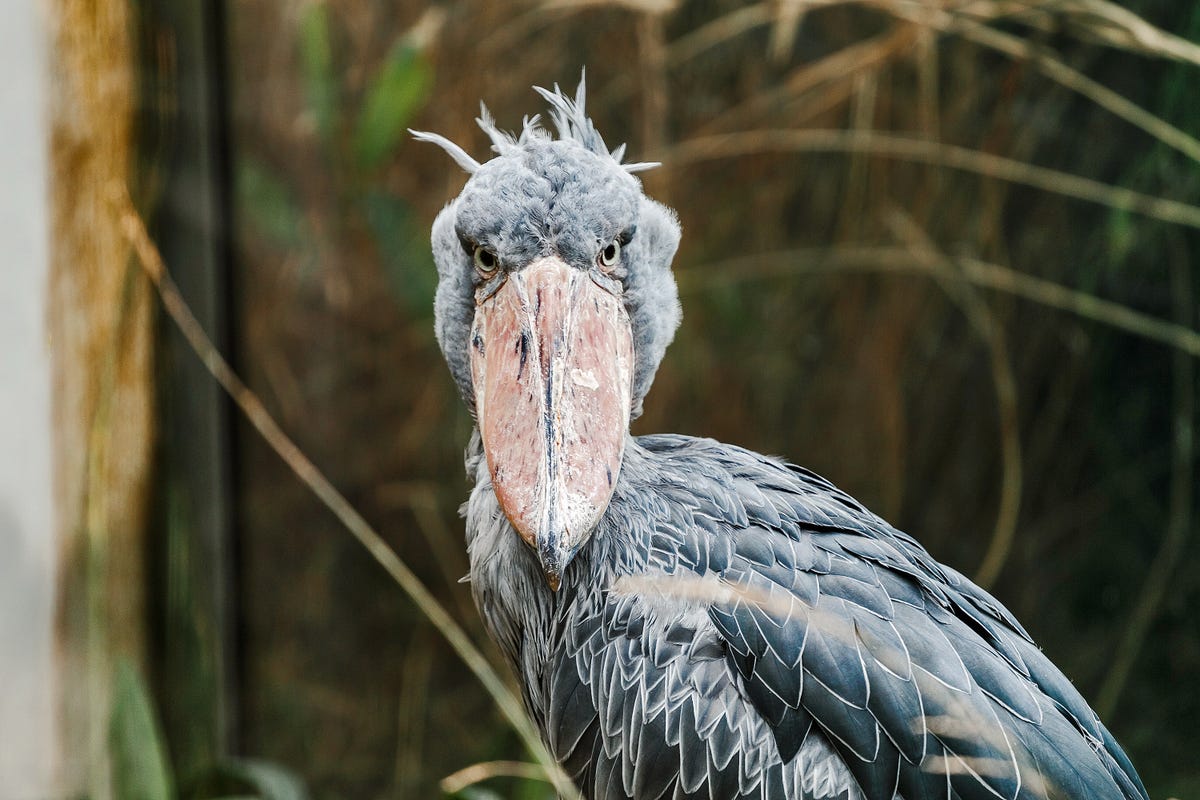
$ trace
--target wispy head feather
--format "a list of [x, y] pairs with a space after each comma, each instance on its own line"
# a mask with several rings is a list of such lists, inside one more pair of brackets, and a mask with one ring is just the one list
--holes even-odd
[[494, 118], [485, 104], [481, 100], [480, 107], [480, 115], [475, 119], [478, 125], [487, 135], [492, 143], [492, 150], [500, 156], [513, 155], [519, 150], [516, 140], [509, 133], [502, 131], [496, 126]]
[[437, 145], [447, 152], [456, 163], [467, 172], [472, 174], [478, 170], [481, 165], [476, 161], [461, 147], [450, 140], [438, 134], [408, 129], [410, 134], [419, 141], [426, 141]]
[[[583, 71], [574, 98], [566, 95], [556, 82], [552, 91], [535, 86], [534, 90], [550, 104], [550, 117], [560, 141], [573, 141], [595, 154], [610, 158], [627, 172], [634, 173], [660, 166], [658, 162], [620, 163], [625, 151], [625, 145], [621, 144], [610, 152], [585, 110], [586, 98], [586, 72]], [[489, 110], [481, 102], [480, 116], [475, 120], [491, 141], [493, 151], [500, 157], [518, 154], [525, 145], [537, 140], [550, 140], [552, 135], [541, 126], [540, 115], [524, 118], [521, 132], [519, 136], [500, 130]], [[409, 130], [417, 140], [432, 142], [441, 147], [466, 171], [473, 174], [481, 166], [463, 148], [440, 135]]]

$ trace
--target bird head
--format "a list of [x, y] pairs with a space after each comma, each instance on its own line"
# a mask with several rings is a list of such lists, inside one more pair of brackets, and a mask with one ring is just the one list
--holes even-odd
[[435, 134], [412, 132], [416, 138], [440, 145], [470, 176], [463, 190], [435, 219], [431, 243], [439, 275], [435, 304], [435, 326], [439, 345], [479, 429], [494, 492], [511, 525], [536, 553], [550, 587], [557, 590], [566, 566], [596, 527], [609, 504], [619, 476], [630, 420], [640, 414], [643, 399], [681, 317], [670, 265], [681, 233], [673, 211], [645, 196], [635, 173], [656, 164], [622, 164], [623, 145], [610, 152], [585, 112], [585, 88], [582, 78], [575, 97], [534, 87], [549, 104], [556, 137], [542, 127], [538, 117], [526, 118], [519, 136], [500, 132], [484, 107], [477, 121], [491, 140], [496, 156], [480, 164], [455, 143]]

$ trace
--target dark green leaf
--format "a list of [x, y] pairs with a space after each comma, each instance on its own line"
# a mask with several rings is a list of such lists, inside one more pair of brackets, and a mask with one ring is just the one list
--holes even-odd
[[423, 319], [432, 314], [433, 302], [437, 281], [436, 269], [432, 261], [428, 234], [404, 200], [380, 191], [375, 191], [368, 194], [365, 200], [367, 221], [375, 242], [390, 287], [395, 295], [414, 318]]
[[502, 796], [498, 793], [492, 790], [476, 785], [472, 785], [464, 788], [452, 796], [466, 800], [503, 800]]
[[266, 761], [251, 759], [239, 759], [225, 762], [219, 767], [219, 771], [226, 777], [240, 782], [262, 800], [308, 800], [308, 794], [303, 781], [296, 775], [283, 767]]
[[286, 768], [274, 763], [255, 759], [228, 759], [208, 768], [194, 778], [182, 795], [187, 800], [307, 800], [308, 794], [303, 780]]
[[114, 680], [113, 700], [109, 730], [109, 741], [112, 764], [112, 786], [114, 796], [126, 800], [175, 800], [174, 782], [167, 759], [162, 735], [144, 683], [134, 667], [124, 659], [117, 663]]
[[551, 784], [543, 780], [521, 780], [516, 782], [513, 793], [514, 800], [555, 800], [558, 796]]
[[356, 126], [354, 141], [355, 155], [360, 166], [367, 169], [377, 166], [395, 149], [411, 120], [427, 99], [432, 82], [431, 68], [420, 50], [402, 39], [390, 51], [382, 67], [368, 88], [362, 110]]
[[323, 141], [331, 142], [337, 117], [338, 89], [334, 68], [330, 28], [330, 17], [328, 5], [322, 1], [306, 6], [302, 14], [298, 39], [303, 76], [308, 104], [314, 116], [318, 133]]
[[301, 212], [288, 187], [263, 164], [250, 157], [243, 157], [238, 161], [235, 179], [236, 200], [242, 217], [248, 220], [255, 234], [264, 237], [277, 246], [294, 248], [302, 243]]

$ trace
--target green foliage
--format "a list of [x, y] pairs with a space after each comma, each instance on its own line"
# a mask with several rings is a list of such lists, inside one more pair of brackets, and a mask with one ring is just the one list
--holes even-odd
[[[338, 19], [323, 1], [305, 6], [295, 35], [306, 104], [327, 154], [332, 186], [340, 200], [336, 207], [359, 214], [359, 219], [341, 219], [315, 230], [306, 222], [303, 199], [286, 176], [260, 159], [244, 155], [237, 162], [235, 181], [236, 202], [252, 233], [273, 248], [300, 255], [306, 273], [321, 253], [339, 250], [339, 242], [325, 240], [358, 228], [363, 219], [393, 294], [414, 319], [430, 317], [436, 281], [425, 225], [418, 219], [409, 203], [378, 187], [374, 171], [399, 147], [413, 118], [426, 103], [432, 86], [432, 69], [420, 48], [408, 37], [401, 37], [393, 46], [369, 82], [358, 111], [343, 109], [339, 98], [350, 95], [341, 84], [334, 51]], [[339, 129], [352, 132], [347, 149], [338, 138]], [[356, 116], [352, 126], [345, 119]]]
[[196, 793], [191, 795], [191, 800], [201, 800], [208, 798], [215, 800], [234, 800], [238, 798], [254, 798], [258, 800], [308, 800], [308, 793], [302, 781], [294, 774], [277, 765], [265, 761], [250, 759], [232, 759], [217, 765], [203, 782]]
[[114, 678], [113, 699], [109, 730], [109, 738], [112, 766], [112, 786], [114, 796], [126, 800], [175, 800], [174, 783], [160, 727], [153, 710], [145, 684], [135, 668], [128, 661], [122, 660], [117, 665]]
[[[1200, 134], [1200, 104], [1196, 100], [1195, 70], [1186, 65], [1176, 65], [1164, 81], [1163, 97], [1160, 111], [1183, 130], [1194, 135]], [[1180, 31], [1185, 39], [1194, 42], [1200, 37], [1200, 4], [1193, 6], [1187, 22]]]
[[392, 49], [379, 72], [369, 86], [355, 131], [354, 152], [359, 166], [367, 170], [378, 166], [398, 145], [414, 115], [425, 103], [432, 85], [432, 71], [422, 52], [407, 41], [401, 39]]
[[338, 114], [338, 87], [334, 67], [329, 8], [324, 2], [318, 2], [306, 7], [302, 13], [298, 38], [302, 73], [308, 104], [315, 118], [317, 131], [324, 142], [332, 141]]
[[545, 781], [535, 780], [513, 780], [511, 781], [498, 781], [502, 784], [508, 783], [508, 792], [502, 792], [481, 784], [475, 784], [468, 786], [449, 796], [461, 800], [504, 800], [508, 798], [512, 800], [552, 800], [556, 795], [551, 785]]
[[265, 761], [249, 759], [231, 759], [214, 765], [192, 781], [184, 792], [177, 792], [164, 738], [146, 685], [139, 673], [128, 661], [118, 662], [114, 677], [113, 702], [109, 730], [113, 796], [122, 800], [308, 800], [308, 794], [301, 779], [286, 769]]
[[517, 782], [512, 797], [516, 800], [554, 800], [557, 796], [551, 784], [545, 781], [535, 780], [522, 780]]
[[274, 245], [285, 248], [295, 249], [305, 242], [300, 208], [287, 185], [281, 180], [265, 165], [251, 157], [243, 157], [238, 160], [235, 177], [235, 189], [237, 206], [258, 234], [269, 240]]
[[503, 800], [502, 795], [493, 790], [477, 785], [466, 787], [452, 796], [464, 800]]
[[[1138, 227], [1130, 213], [1123, 211], [1114, 211], [1110, 216], [1107, 231], [1109, 264], [1120, 264], [1124, 262], [1137, 246]], [[1097, 278], [1094, 271], [1081, 270], [1080, 288], [1086, 291], [1096, 291]]]
[[396, 296], [415, 319], [423, 319], [432, 315], [434, 295], [437, 281], [436, 270], [431, 257], [427, 231], [408, 204], [400, 198], [381, 191], [370, 191], [365, 198], [364, 205], [368, 225], [373, 235], [389, 285]]

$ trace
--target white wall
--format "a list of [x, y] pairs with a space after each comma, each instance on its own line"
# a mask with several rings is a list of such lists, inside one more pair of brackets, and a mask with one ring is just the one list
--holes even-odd
[[55, 542], [52, 498], [49, 354], [45, 322], [48, 265], [47, 34], [43, 15], [46, 5], [38, 0], [0, 0], [0, 175], [0, 800], [30, 800], [54, 797], [55, 740], [52, 647]]

